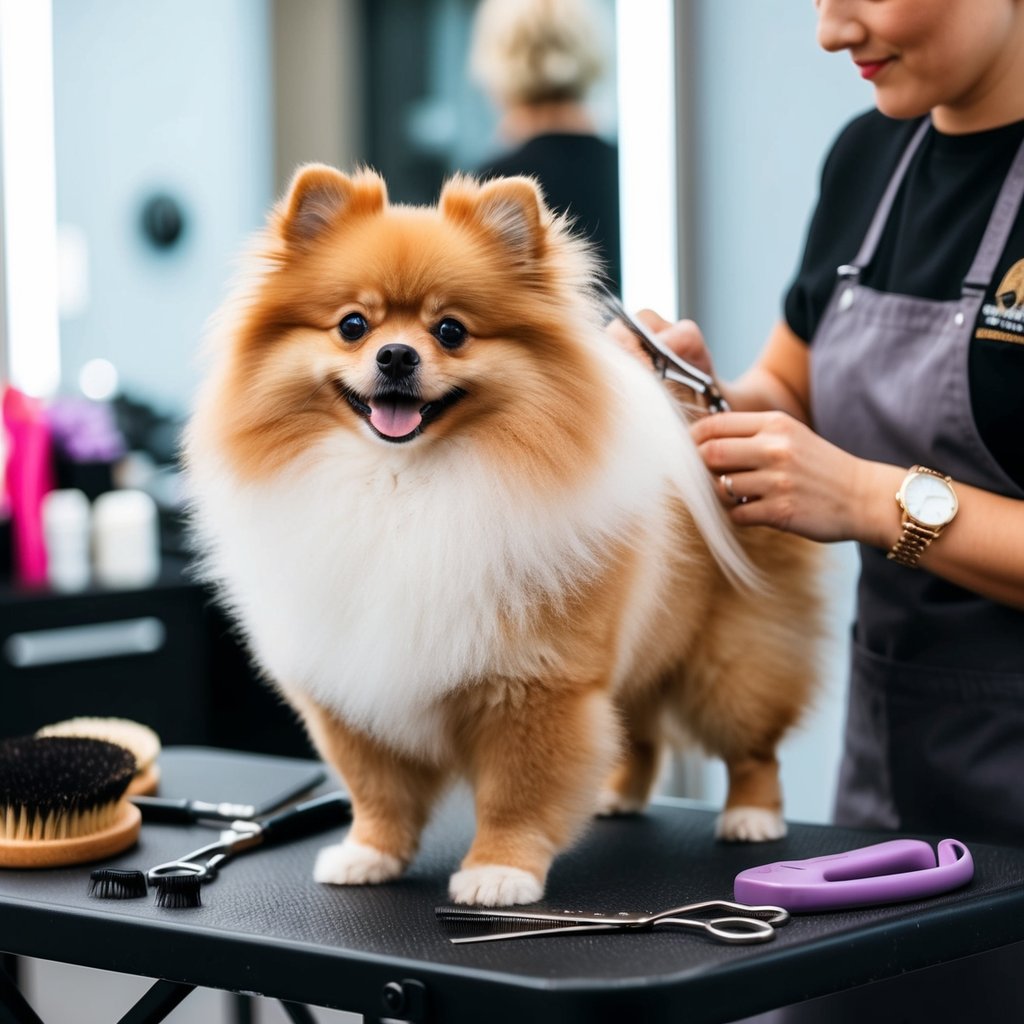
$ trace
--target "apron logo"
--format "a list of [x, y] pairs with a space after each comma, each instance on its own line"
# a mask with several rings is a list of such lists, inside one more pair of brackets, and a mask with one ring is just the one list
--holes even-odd
[[1024, 259], [1018, 261], [1011, 267], [1003, 278], [996, 292], [996, 299], [998, 308], [1005, 311], [1018, 307], [1024, 306]]
[[996, 290], [994, 303], [987, 303], [983, 306], [979, 326], [975, 333], [976, 338], [1024, 344], [1024, 259], [1020, 259], [1011, 266], [1000, 282]]

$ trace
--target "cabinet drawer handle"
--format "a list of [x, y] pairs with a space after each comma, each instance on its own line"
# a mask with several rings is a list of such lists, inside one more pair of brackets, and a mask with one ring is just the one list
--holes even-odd
[[153, 616], [94, 624], [20, 632], [10, 635], [4, 645], [4, 653], [8, 662], [16, 668], [28, 668], [64, 663], [153, 653], [163, 646], [166, 636], [165, 626], [160, 619]]

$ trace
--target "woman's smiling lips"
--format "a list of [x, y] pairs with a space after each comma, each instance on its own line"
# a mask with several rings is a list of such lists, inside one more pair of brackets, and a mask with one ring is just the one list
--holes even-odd
[[894, 59], [892, 57], [879, 60], [855, 60], [854, 62], [857, 66], [863, 79], [872, 79], [885, 67]]

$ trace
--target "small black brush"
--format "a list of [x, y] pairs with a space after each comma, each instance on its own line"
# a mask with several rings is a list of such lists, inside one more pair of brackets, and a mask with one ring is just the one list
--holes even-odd
[[101, 868], [92, 871], [90, 878], [89, 895], [102, 899], [133, 899], [145, 897], [149, 891], [145, 875], [141, 870]]
[[156, 906], [167, 909], [189, 909], [201, 906], [201, 890], [202, 880], [201, 876], [193, 874], [164, 875], [154, 882], [157, 891], [156, 898]]

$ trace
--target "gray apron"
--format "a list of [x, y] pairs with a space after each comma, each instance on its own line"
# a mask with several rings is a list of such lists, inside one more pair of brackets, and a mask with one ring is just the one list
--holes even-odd
[[[838, 824], [938, 833], [955, 837], [1024, 842], [1024, 614], [941, 580], [924, 569], [909, 569], [887, 560], [885, 551], [862, 545], [844, 752], [835, 815]], [[860, 275], [872, 260], [903, 177], [930, 123], [927, 118], [902, 156], [853, 264], [839, 268], [836, 285], [811, 347], [811, 407], [815, 429], [828, 440], [859, 457], [906, 467], [919, 463], [986, 490], [1022, 500], [1024, 492], [997, 464], [978, 434], [969, 399], [968, 356], [976, 320], [1024, 195], [1024, 144], [1019, 147], [958, 300], [938, 301], [876, 291], [860, 283]], [[1007, 546], [1024, 543], [1019, 535], [1005, 538]]]

